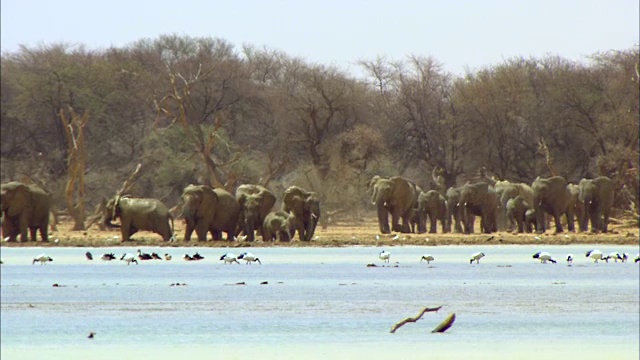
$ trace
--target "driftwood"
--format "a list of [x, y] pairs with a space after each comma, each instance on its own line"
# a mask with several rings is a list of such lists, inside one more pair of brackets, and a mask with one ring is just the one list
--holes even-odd
[[455, 321], [455, 317], [456, 319], [455, 313], [451, 313], [450, 315], [435, 328], [432, 331], [432, 333], [443, 333], [451, 327]]
[[[442, 305], [434, 308], [425, 307], [417, 316], [407, 318], [393, 325], [390, 331], [391, 333], [395, 333], [395, 331], [407, 323], [412, 323], [416, 322], [421, 319], [422, 316], [427, 312], [436, 312], [442, 308]], [[431, 332], [443, 332], [450, 328], [455, 320], [455, 315], [456, 314], [452, 313], [441, 323]]]

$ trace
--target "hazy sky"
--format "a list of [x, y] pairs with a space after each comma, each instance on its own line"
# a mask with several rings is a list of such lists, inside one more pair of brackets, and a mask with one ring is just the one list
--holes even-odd
[[379, 55], [398, 60], [410, 54], [432, 56], [443, 64], [446, 70], [460, 74], [467, 68], [471, 69], [498, 64], [509, 57], [558, 55], [570, 59], [579, 60], [595, 52], [627, 49], [639, 43], [639, 0], [393, 0], [228, 0], [224, 1], [162, 0], [1, 0], [1, 48], [3, 53], [17, 50], [19, 44], [30, 46], [60, 42], [85, 45], [93, 49], [125, 45], [142, 38], [155, 38], [162, 34], [220, 37], [239, 47], [248, 44], [280, 50], [290, 55], [356, 72], [357, 67], [354, 63], [360, 59], [372, 60]]

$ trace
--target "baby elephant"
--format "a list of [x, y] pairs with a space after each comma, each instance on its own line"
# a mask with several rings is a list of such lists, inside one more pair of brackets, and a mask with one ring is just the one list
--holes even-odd
[[294, 237], [296, 226], [296, 220], [295, 216], [283, 211], [271, 211], [265, 218], [263, 226], [264, 231], [263, 236], [263, 241], [272, 241], [277, 240], [281, 242], [289, 242]]

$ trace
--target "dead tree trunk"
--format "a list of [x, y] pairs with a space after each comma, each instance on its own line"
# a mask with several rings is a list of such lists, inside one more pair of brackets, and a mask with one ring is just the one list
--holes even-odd
[[67, 151], [68, 155], [67, 160], [68, 176], [67, 185], [65, 191], [65, 198], [69, 214], [74, 220], [74, 225], [73, 230], [85, 230], [85, 187], [84, 176], [86, 161], [86, 153], [84, 137], [84, 128], [88, 121], [88, 112], [85, 112], [82, 116], [78, 116], [73, 109], [69, 105], [68, 110], [71, 118], [67, 119], [63, 109], [60, 109], [59, 114], [65, 133], [67, 141]]

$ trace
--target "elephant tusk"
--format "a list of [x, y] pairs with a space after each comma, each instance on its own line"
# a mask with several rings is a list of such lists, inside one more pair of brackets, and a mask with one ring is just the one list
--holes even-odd
[[318, 217], [316, 214], [312, 213], [311, 216], [315, 219], [319, 218]]

